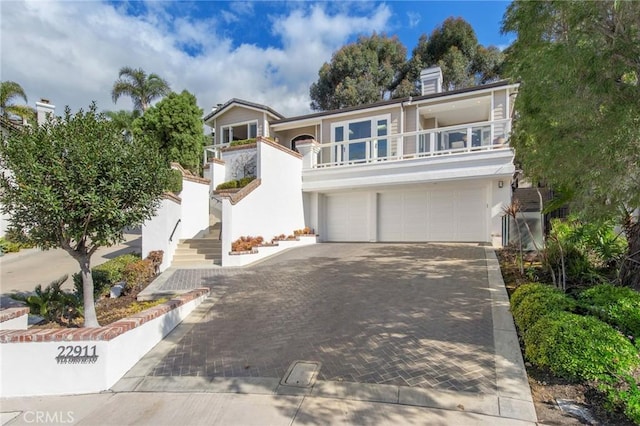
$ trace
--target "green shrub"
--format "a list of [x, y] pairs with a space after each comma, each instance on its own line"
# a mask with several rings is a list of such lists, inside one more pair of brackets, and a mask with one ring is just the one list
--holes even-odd
[[13, 227], [9, 227], [6, 231], [4, 237], [0, 237], [0, 251], [4, 253], [11, 253], [20, 251], [20, 249], [25, 248], [30, 248], [34, 246], [32, 242], [29, 239], [27, 235]]
[[235, 146], [246, 145], [254, 143], [256, 143], [256, 138], [249, 138], [251, 139], [238, 140], [232, 141], [229, 146]]
[[236, 180], [232, 180], [230, 181], [224, 182], [216, 186], [216, 190], [233, 189], [237, 188], [238, 186], [238, 181]]
[[549, 286], [542, 285], [533, 289], [522, 297], [519, 294], [516, 298], [516, 306], [512, 308], [512, 312], [515, 322], [521, 333], [524, 333], [544, 316], [552, 313], [564, 311], [573, 311], [576, 305], [575, 301], [558, 290]]
[[[128, 264], [139, 261], [141, 256], [134, 254], [126, 254], [117, 257], [93, 268], [92, 269], [92, 275], [94, 287], [94, 297], [99, 298], [109, 293], [110, 287], [114, 284], [123, 280], [123, 273]], [[83, 288], [81, 274], [77, 273], [73, 275], [75, 293], [82, 299], [83, 295]]]
[[238, 187], [241, 188], [245, 187], [246, 186], [255, 179], [255, 176], [246, 176], [238, 180]]
[[82, 301], [75, 294], [66, 292], [61, 289], [62, 284], [67, 280], [68, 276], [64, 276], [51, 283], [43, 290], [41, 285], [37, 285], [33, 294], [23, 295], [13, 295], [13, 299], [25, 302], [31, 314], [41, 316], [48, 321], [53, 321], [62, 324], [70, 324], [82, 315]]
[[610, 326], [594, 317], [582, 316], [567, 312], [556, 312], [543, 317], [524, 333], [525, 354], [527, 359], [537, 366], [548, 369], [557, 376], [572, 380], [602, 380], [609, 383], [613, 378], [624, 376], [640, 363], [638, 352], [629, 341]]
[[592, 285], [601, 283], [614, 273], [626, 250], [626, 240], [614, 231], [614, 224], [610, 221], [599, 222], [595, 221], [584, 222], [573, 216], [565, 220], [556, 219], [552, 221], [551, 231], [547, 239], [544, 259], [546, 268], [551, 268], [557, 277], [561, 274], [563, 260], [566, 279], [568, 286]]
[[600, 384], [599, 389], [605, 393], [607, 400], [613, 408], [618, 408], [625, 413], [628, 418], [635, 423], [640, 425], [640, 384], [631, 376], [627, 376], [621, 382], [612, 384], [608, 383]]
[[605, 322], [617, 328], [626, 335], [632, 336], [635, 340], [637, 345], [640, 344], [640, 293], [628, 287], [618, 287], [608, 284], [603, 284], [588, 289], [580, 293], [578, 299], [580, 306], [591, 314], [596, 316]]
[[181, 192], [183, 187], [183, 178], [181, 170], [171, 169], [169, 173], [168, 178], [167, 186], [166, 190], [170, 192], [176, 193], [176, 194]]
[[246, 176], [237, 180], [233, 180], [221, 183], [222, 184], [217, 185], [216, 190], [242, 188], [249, 184], [251, 181], [255, 180], [255, 176]]
[[0, 237], [0, 250], [4, 253], [10, 253], [17, 252], [21, 249], [21, 245], [20, 244], [15, 242], [9, 241], [3, 237]]
[[523, 298], [530, 294], [544, 292], [549, 292], [554, 290], [554, 287], [547, 284], [537, 283], [528, 283], [519, 286], [510, 297], [510, 303], [512, 310], [519, 305]]

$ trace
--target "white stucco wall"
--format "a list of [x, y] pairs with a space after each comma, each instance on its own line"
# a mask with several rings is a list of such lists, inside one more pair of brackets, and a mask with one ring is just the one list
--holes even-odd
[[[111, 340], [77, 340], [50, 342], [21, 342], [0, 344], [0, 370], [2, 377], [0, 384], [0, 395], [8, 397], [93, 393], [107, 390], [112, 386], [152, 348], [176, 326], [206, 298], [204, 294], [158, 317], [120, 335]], [[55, 360], [62, 348], [67, 346], [85, 348], [91, 354], [95, 345], [95, 353], [98, 357], [96, 363], [60, 364]]]
[[183, 179], [183, 188], [180, 194], [182, 200], [181, 207], [181, 220], [179, 238], [184, 239], [192, 238], [207, 231], [209, 224], [209, 186], [208, 182], [195, 182], [187, 179]]
[[[245, 176], [244, 170], [245, 164], [249, 163], [253, 164], [248, 168], [257, 168], [257, 147], [251, 146], [244, 147], [240, 146], [236, 148], [222, 152], [222, 159], [225, 163], [225, 173], [223, 182], [232, 180], [239, 179]], [[257, 171], [253, 174], [256, 175]]]
[[231, 243], [242, 236], [262, 236], [265, 240], [269, 240], [275, 236], [282, 234], [288, 235], [297, 229], [305, 228], [302, 194], [301, 172], [302, 168], [302, 162], [300, 158], [266, 143], [259, 141], [257, 145], [257, 175], [261, 180], [261, 184], [244, 198], [234, 205], [227, 199], [223, 200], [222, 214], [224, 223], [222, 239], [223, 265], [227, 265], [230, 261], [228, 253], [231, 249]]
[[164, 198], [161, 202], [161, 204], [154, 217], [144, 223], [142, 227], [142, 258], [146, 257], [150, 251], [159, 250], [163, 250], [163, 261], [160, 267], [160, 271], [163, 271], [170, 266], [172, 258], [175, 252], [181, 233], [181, 228], [184, 224], [184, 220], [178, 224], [174, 235], [172, 241], [168, 241], [177, 221], [181, 218], [182, 210], [180, 203], [173, 199]]
[[210, 189], [211, 191], [215, 190], [218, 185], [225, 182], [226, 176], [226, 163], [213, 162], [209, 164], [208, 173], [204, 176], [210, 180]]

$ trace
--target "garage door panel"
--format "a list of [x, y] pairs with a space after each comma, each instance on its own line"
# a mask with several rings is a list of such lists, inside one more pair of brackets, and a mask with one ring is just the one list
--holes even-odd
[[368, 194], [364, 193], [352, 193], [332, 195], [327, 197], [327, 237], [328, 241], [369, 241], [368, 210]]
[[442, 191], [430, 191], [430, 200], [428, 208], [431, 213], [431, 219], [429, 223], [429, 232], [431, 241], [454, 241], [455, 228], [454, 223], [454, 201], [448, 192]]
[[378, 195], [378, 223], [383, 225], [378, 227], [378, 238], [382, 241], [403, 241], [403, 223], [402, 219], [403, 211], [403, 194], [400, 192], [383, 193]]
[[440, 189], [400, 190], [380, 193], [378, 200], [378, 241], [485, 241], [487, 214], [484, 188], [471, 189], [449, 190]]

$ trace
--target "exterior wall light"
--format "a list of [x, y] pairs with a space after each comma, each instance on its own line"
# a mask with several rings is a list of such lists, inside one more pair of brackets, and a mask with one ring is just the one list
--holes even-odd
[[498, 186], [499, 188], [503, 188], [504, 184], [505, 183], [501, 180], [499, 181], [498, 182]]

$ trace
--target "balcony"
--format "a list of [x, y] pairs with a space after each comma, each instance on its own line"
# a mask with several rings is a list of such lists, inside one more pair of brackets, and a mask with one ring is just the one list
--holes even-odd
[[303, 191], [326, 191], [373, 187], [391, 186], [401, 184], [420, 184], [465, 179], [510, 178], [515, 170], [513, 163], [514, 151], [507, 145], [511, 120], [499, 120], [488, 122], [482, 122], [378, 137], [320, 144], [315, 144], [313, 150], [303, 149]]
[[487, 151], [508, 148], [507, 142], [510, 130], [510, 119], [482, 122], [405, 133], [380, 136], [373, 138], [354, 139], [346, 141], [323, 143], [319, 144], [317, 148], [318, 154], [317, 161], [313, 162], [311, 168], [323, 168], [349, 166], [440, 156], [445, 156]]

